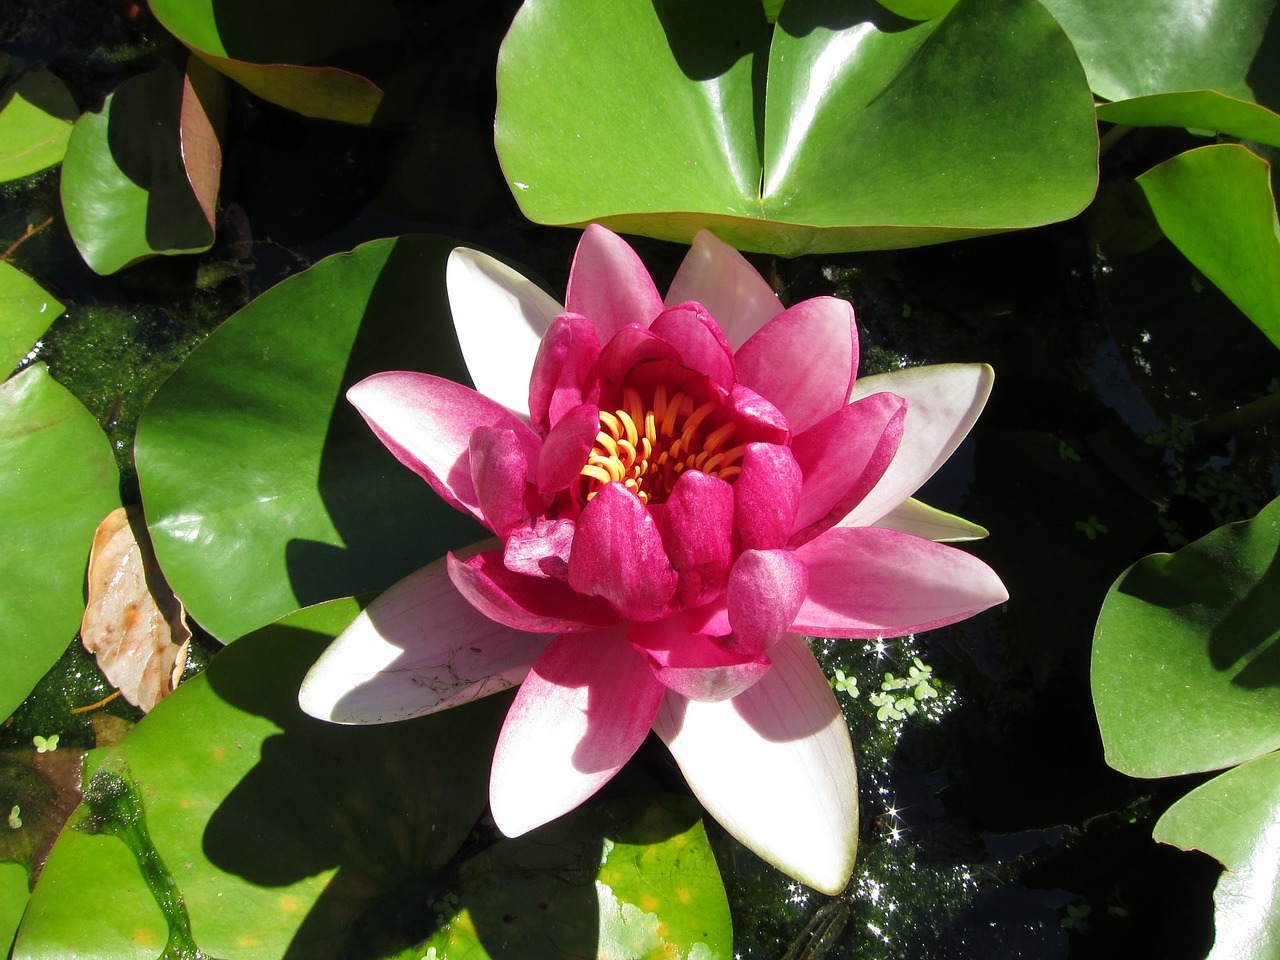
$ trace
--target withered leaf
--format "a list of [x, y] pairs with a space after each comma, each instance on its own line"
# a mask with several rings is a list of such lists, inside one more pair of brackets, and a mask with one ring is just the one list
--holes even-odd
[[[184, 607], [171, 591], [159, 570], [139, 509], [118, 507], [97, 527], [88, 564], [87, 605], [81, 627], [81, 642], [96, 658], [101, 671], [129, 702], [148, 712], [175, 688], [183, 669], [191, 633], [186, 624]], [[139, 529], [145, 533], [141, 543], [134, 532]]]

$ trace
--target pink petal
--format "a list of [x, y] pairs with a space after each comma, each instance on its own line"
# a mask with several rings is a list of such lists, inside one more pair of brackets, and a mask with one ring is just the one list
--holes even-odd
[[534, 660], [550, 642], [551, 636], [527, 633], [497, 623], [481, 614], [458, 593], [448, 576], [444, 557], [389, 588], [366, 607], [324, 652], [305, 677], [299, 693], [299, 704], [307, 714], [332, 722], [366, 724], [402, 720], [448, 708], [520, 684]]
[[647, 658], [625, 641], [626, 626], [585, 634], [566, 634], [555, 639], [533, 666], [511, 706], [496, 746], [490, 788], [491, 811], [497, 826], [508, 836], [519, 836], [577, 807], [611, 779], [634, 753], [648, 733], [665, 690], [652, 673]]
[[662, 301], [647, 270], [632, 248], [619, 236], [598, 224], [588, 224], [582, 236], [573, 261], [567, 287], [566, 310], [589, 317], [594, 324], [601, 343], [605, 343], [627, 324], [633, 323], [646, 328], [662, 310]]
[[777, 407], [741, 383], [736, 383], [730, 394], [730, 402], [735, 414], [747, 424], [749, 434], [760, 441], [782, 444], [789, 442], [791, 434], [790, 424]]
[[525, 498], [528, 484], [529, 464], [520, 440], [512, 430], [498, 427], [481, 427], [473, 431], [469, 446], [472, 478], [481, 510], [490, 528], [501, 537], [505, 537], [514, 526], [528, 519], [529, 513]]
[[795, 631], [821, 637], [866, 638], [904, 635], [957, 622], [1009, 598], [998, 576], [982, 561], [958, 549], [891, 530], [865, 527], [856, 528], [834, 527], [794, 551], [808, 566], [809, 592], [793, 624]]
[[[544, 437], [567, 411], [584, 402], [594, 402], [598, 397], [598, 382], [590, 375], [600, 355], [601, 348], [594, 327], [587, 318], [572, 314], [561, 314], [552, 322], [539, 347], [528, 384], [528, 403], [532, 425]], [[488, 349], [499, 354], [505, 347], [491, 342]]]
[[853, 510], [847, 522], [852, 525], [871, 525], [916, 491], [950, 456], [968, 433], [984, 406], [993, 384], [993, 371], [985, 364], [947, 364], [912, 368], [859, 380], [852, 391], [854, 399], [884, 390], [907, 399], [908, 409], [901, 445], [893, 461], [877, 485]]
[[735, 351], [770, 319], [782, 312], [783, 307], [771, 287], [738, 251], [721, 241], [705, 229], [696, 235], [670, 287], [665, 302], [671, 306], [691, 299], [700, 302], [713, 316]]
[[492, 550], [464, 559], [451, 554], [447, 558], [448, 574], [458, 592], [479, 611], [496, 622], [527, 632], [542, 633], [582, 632], [614, 624], [619, 620], [609, 605], [600, 599], [577, 593], [560, 579], [520, 575], [506, 568], [501, 550]]
[[528, 525], [516, 526], [508, 535], [503, 548], [503, 564], [510, 572], [527, 576], [565, 580], [575, 529], [574, 521], [564, 518], [550, 520], [540, 517], [535, 519]]
[[[529, 415], [526, 387], [541, 337], [554, 317], [561, 312], [561, 305], [535, 284], [501, 262], [476, 250], [459, 247], [450, 253], [446, 269], [446, 280], [453, 323], [468, 370], [478, 391], [522, 416]], [[494, 350], [494, 343], [502, 344], [502, 350]]]
[[702, 604], [722, 594], [727, 586], [733, 549], [734, 493], [729, 483], [696, 470], [688, 470], [681, 474], [664, 505], [659, 524], [667, 557], [679, 578], [673, 602], [680, 607]]
[[547, 436], [537, 462], [537, 485], [540, 492], [547, 496], [570, 487], [575, 482], [586, 464], [596, 437], [600, 431], [599, 411], [594, 403], [585, 403], [566, 412]]
[[881, 478], [897, 453], [908, 411], [905, 401], [892, 394], [880, 393], [857, 400], [841, 408], [820, 423], [794, 438], [791, 449], [805, 476], [799, 506], [793, 527], [793, 544], [810, 539], [848, 514], [870, 491]]
[[735, 353], [738, 380], [774, 404], [785, 415], [793, 433], [800, 434], [844, 405], [854, 382], [858, 361], [858, 347], [852, 307], [846, 300], [820, 296], [797, 304], [770, 320]]
[[802, 473], [789, 448], [777, 444], [748, 443], [744, 452], [741, 471], [734, 485], [736, 526], [742, 549], [773, 549], [786, 544], [792, 530], [800, 500]]
[[789, 634], [771, 650], [773, 666], [760, 681], [732, 700], [715, 703], [692, 702], [668, 693], [653, 726], [667, 744], [695, 796], [730, 834], [776, 868], [822, 892], [833, 896], [842, 892], [852, 873], [858, 834], [857, 782], [848, 727], [824, 675], [802, 639]]
[[714, 702], [736, 696], [758, 681], [769, 669], [770, 659], [762, 654], [750, 655], [728, 650], [705, 635], [690, 632], [682, 616], [678, 615], [651, 623], [634, 624], [628, 635], [632, 643], [649, 655], [653, 662], [654, 674], [667, 688], [689, 699]]
[[735, 380], [733, 354], [728, 340], [704, 306], [695, 302], [686, 302], [667, 309], [655, 319], [650, 330], [676, 348], [683, 365], [706, 376], [726, 391], [730, 390]]
[[376, 374], [357, 383], [346, 392], [349, 399], [396, 458], [426, 480], [449, 504], [484, 521], [484, 515], [472, 477], [469, 449], [472, 432], [481, 426], [512, 430], [524, 449], [529, 462], [536, 462], [541, 441], [523, 421], [501, 404], [453, 381], [422, 373], [394, 371]]
[[804, 563], [791, 551], [783, 549], [744, 551], [735, 563], [729, 579], [727, 594], [728, 617], [732, 632], [727, 641], [729, 646], [741, 653], [757, 654], [772, 647], [788, 632], [805, 597], [808, 586], [808, 574]]
[[624, 619], [642, 621], [660, 619], [677, 586], [677, 576], [665, 552], [657, 525], [640, 500], [620, 483], [610, 482], [583, 508], [579, 517], [568, 570], [569, 584], [580, 593], [604, 597]]
[[616, 384], [621, 384], [625, 376], [636, 366], [644, 361], [661, 360], [679, 362], [679, 355], [673, 346], [644, 327], [631, 325], [620, 329], [606, 344], [601, 353], [598, 369], [600, 377]]

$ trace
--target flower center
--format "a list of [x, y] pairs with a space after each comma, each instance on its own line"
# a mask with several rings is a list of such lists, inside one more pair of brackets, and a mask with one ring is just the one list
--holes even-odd
[[646, 406], [636, 388], [624, 387], [621, 407], [613, 412], [600, 410], [600, 429], [587, 462], [580, 472], [584, 482], [584, 501], [590, 501], [608, 482], [621, 482], [645, 503], [661, 503], [668, 497], [681, 473], [690, 468], [730, 482], [740, 473], [745, 444], [730, 445], [739, 427], [731, 420], [716, 424], [721, 406], [714, 399], [695, 406], [695, 399], [680, 391], [668, 398], [666, 385], [657, 385], [651, 405]]

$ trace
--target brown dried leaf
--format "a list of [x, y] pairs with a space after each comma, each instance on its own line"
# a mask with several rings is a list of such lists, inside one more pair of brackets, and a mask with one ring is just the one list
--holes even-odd
[[185, 611], [162, 577], [147, 538], [141, 546], [134, 531], [143, 528], [140, 513], [133, 508], [118, 508], [107, 516], [96, 531], [88, 567], [88, 601], [81, 627], [82, 644], [94, 655], [103, 674], [132, 703], [147, 712], [174, 689], [184, 667], [191, 632], [185, 622]]

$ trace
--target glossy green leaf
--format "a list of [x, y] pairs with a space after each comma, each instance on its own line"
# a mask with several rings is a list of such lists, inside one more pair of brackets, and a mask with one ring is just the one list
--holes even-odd
[[[0, 861], [0, 955], [6, 956], [28, 901], [29, 895], [27, 871], [21, 864]], [[6, 829], [5, 821], [10, 813], [10, 809], [2, 809], [0, 813], [0, 829]]]
[[307, 718], [297, 708], [297, 688], [307, 667], [358, 608], [345, 599], [306, 610], [222, 652], [207, 670], [160, 703], [99, 766], [86, 790], [86, 800], [56, 843], [30, 901], [14, 954], [18, 959], [157, 957], [167, 942], [178, 955], [273, 960], [286, 956], [318, 960], [346, 955], [349, 929], [381, 896], [409, 879], [439, 869], [465, 840], [485, 806], [489, 760], [508, 698], [499, 696], [419, 720], [384, 726], [342, 727]]
[[1280, 884], [1276, 883], [1277, 859], [1280, 854], [1280, 754], [1273, 753], [1243, 764], [1200, 786], [1175, 803], [1156, 824], [1154, 839], [1189, 850], [1200, 850], [1221, 861], [1225, 868], [1214, 893], [1216, 940], [1207, 960], [1270, 960], [1280, 954]]
[[597, 219], [618, 230], [683, 241], [705, 226], [740, 248], [784, 254], [910, 246], [1037, 225], [1072, 216], [1090, 202], [1097, 181], [1095, 117], [1085, 77], [1067, 36], [1036, 0], [960, 0], [944, 18], [915, 23], [868, 1], [833, 11], [818, 0], [788, 0], [771, 35], [756, 0], [721, 0], [695, 5], [626, 0], [602, 8], [588, 0], [535, 0], [522, 6], [500, 51], [496, 144], [508, 181], [526, 216], [543, 223], [578, 224]]
[[0, 585], [0, 715], [7, 718], [76, 636], [82, 613], [85, 566], [94, 531], [104, 516], [119, 504], [115, 461], [110, 446], [95, 420], [68, 391], [52, 379], [41, 363], [21, 372], [0, 386]]
[[[218, 109], [217, 85], [191, 79], [204, 77], [198, 69], [187, 78], [166, 62], [146, 73], [131, 78], [108, 97], [100, 112], [85, 113], [74, 126], [63, 164], [61, 194], [67, 225], [79, 252], [95, 273], [110, 274], [151, 255], [199, 252], [213, 243], [212, 201], [209, 195], [209, 137], [219, 121], [209, 115]], [[188, 156], [184, 152], [196, 126], [201, 147]], [[212, 175], [216, 192], [216, 169]]]
[[1092, 692], [1107, 761], [1113, 767], [1132, 776], [1157, 777], [1224, 768], [1280, 747], [1280, 563], [1280, 500], [1273, 501], [1252, 521], [1225, 526], [1173, 554], [1159, 554], [1141, 560], [1122, 575], [1107, 593], [1096, 627], [1092, 659]]
[[36, 281], [8, 262], [0, 261], [0, 366], [7, 372], [23, 359], [43, 332], [63, 313], [63, 305], [42, 288]]
[[1223, 134], [1280, 147], [1280, 115], [1260, 105], [1209, 90], [1201, 90], [1151, 95], [1112, 103], [1098, 104], [1097, 116], [1102, 121], [1133, 126], [1168, 126], [1190, 128], [1212, 134]]
[[1280, 238], [1277, 234], [1276, 207], [1270, 181], [1270, 165], [1244, 146], [1224, 144], [1204, 147], [1183, 153], [1143, 173], [1138, 180], [1164, 233], [1201, 272], [1224, 292], [1276, 345], [1280, 347]]
[[958, 0], [879, 0], [882, 6], [899, 16], [914, 20], [924, 20], [937, 18], [946, 15]]
[[394, 38], [399, 23], [390, 0], [370, 0], [355, 7], [343, 0], [149, 0], [153, 13], [166, 28], [211, 66], [264, 99], [307, 116], [358, 124], [369, 124], [382, 101], [383, 91], [366, 77], [335, 66], [321, 64], [345, 52]]
[[420, 478], [394, 460], [343, 396], [347, 387], [366, 376], [386, 369], [413, 369], [465, 380], [444, 288], [444, 266], [454, 242], [442, 237], [413, 236], [376, 241], [328, 259], [272, 288], [224, 323], [161, 388], [141, 419], [134, 454], [156, 554], [169, 582], [193, 618], [220, 639], [230, 641], [297, 608], [331, 598], [382, 589], [452, 548], [483, 538], [483, 529], [446, 505]]
[[65, 84], [46, 67], [21, 73], [0, 95], [0, 182], [24, 177], [60, 162], [66, 150], [73, 120], [80, 114], [75, 101]]
[[1272, 17], [1276, 0], [1215, 0], [1209, 4], [1191, 0], [1041, 0], [1068, 32], [1087, 70], [1093, 90], [1103, 98], [1114, 101], [1174, 91], [1215, 90], [1238, 98], [1276, 104], [1277, 68], [1272, 46], [1280, 37]]
[[724, 888], [695, 801], [670, 794], [656, 794], [588, 805], [520, 839], [503, 841], [462, 864], [457, 880], [439, 906], [457, 911], [424, 947], [424, 956], [452, 960], [539, 960], [550, 957], [588, 957], [648, 960], [677, 957], [708, 960], [733, 957], [731, 923]]

